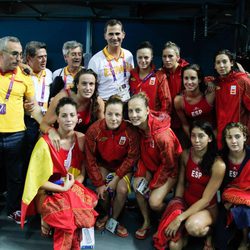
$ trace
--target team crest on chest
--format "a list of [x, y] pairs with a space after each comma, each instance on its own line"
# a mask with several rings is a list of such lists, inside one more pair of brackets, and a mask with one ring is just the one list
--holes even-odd
[[126, 137], [125, 136], [121, 136], [119, 141], [119, 145], [125, 145], [126, 141]]
[[230, 88], [230, 94], [232, 95], [236, 95], [236, 85], [232, 85]]
[[156, 78], [155, 77], [151, 77], [149, 83], [149, 85], [155, 85], [155, 82]]

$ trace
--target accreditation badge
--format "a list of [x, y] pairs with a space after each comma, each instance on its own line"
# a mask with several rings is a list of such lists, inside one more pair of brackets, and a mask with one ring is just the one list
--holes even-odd
[[130, 97], [129, 88], [127, 84], [125, 83], [121, 83], [123, 84], [118, 84], [117, 88], [118, 92], [118, 94], [121, 98], [123, 102], [129, 101], [128, 100]]
[[119, 222], [112, 218], [110, 218], [107, 222], [105, 226], [105, 228], [109, 231], [114, 234], [116, 231], [119, 224]]
[[44, 116], [47, 110], [47, 103], [43, 102], [39, 102], [38, 100], [38, 105], [39, 105], [43, 114]]
[[6, 114], [6, 104], [4, 103], [5, 104], [0, 104], [0, 115], [2, 115]]
[[155, 85], [156, 78], [155, 77], [151, 77], [149, 83], [149, 85]]
[[232, 95], [236, 95], [236, 85], [232, 85], [230, 88], [230, 94]]
[[121, 136], [119, 141], [119, 145], [125, 145], [126, 139], [126, 137], [125, 136]]
[[67, 85], [70, 84], [72, 84], [74, 80], [72, 75], [67, 75], [67, 80], [66, 81]]

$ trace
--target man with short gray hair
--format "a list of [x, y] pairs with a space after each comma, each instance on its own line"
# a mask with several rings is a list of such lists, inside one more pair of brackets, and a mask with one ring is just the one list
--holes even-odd
[[24, 165], [25, 135], [24, 112], [23, 103], [25, 99], [33, 105], [31, 114], [39, 123], [42, 118], [41, 110], [35, 100], [34, 88], [31, 77], [23, 72], [19, 65], [22, 61], [22, 47], [18, 38], [9, 36], [7, 36], [0, 39], [0, 122], [0, 169], [1, 173], [6, 173], [7, 191], [7, 213], [9, 218], [13, 219], [16, 223], [20, 224], [20, 210], [24, 179]]
[[82, 64], [83, 54], [83, 45], [80, 43], [76, 41], [68, 41], [64, 43], [62, 50], [65, 61], [67, 64], [67, 66], [63, 68], [57, 69], [57, 70], [53, 72], [53, 82], [51, 90], [51, 97], [55, 96], [61, 89], [69, 89], [73, 87], [73, 81], [74, 77], [79, 70], [83, 68], [81, 65]]

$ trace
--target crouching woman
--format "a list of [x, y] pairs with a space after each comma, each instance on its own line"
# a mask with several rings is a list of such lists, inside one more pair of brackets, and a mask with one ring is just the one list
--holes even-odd
[[21, 226], [23, 227], [26, 215], [31, 213], [35, 211], [41, 214], [41, 230], [43, 235], [49, 235], [50, 228], [54, 228], [54, 249], [80, 249], [81, 232], [81, 228], [86, 227], [93, 227], [97, 213], [93, 210], [97, 202], [97, 197], [93, 192], [82, 185], [85, 173], [83, 152], [84, 142], [84, 134], [74, 131], [77, 121], [77, 115], [76, 104], [71, 98], [65, 97], [60, 100], [56, 108], [57, 120], [59, 127], [57, 131], [60, 137], [60, 151], [56, 150], [47, 134], [42, 136], [38, 141], [32, 153], [31, 159], [29, 164], [22, 201], [22, 211]]
[[148, 202], [144, 195], [138, 190], [141, 182], [148, 182], [149, 194], [149, 204], [152, 209], [159, 212], [163, 210], [165, 206], [164, 200], [169, 192], [173, 189], [177, 179], [178, 165], [178, 158], [182, 150], [179, 141], [170, 127], [170, 116], [164, 112], [158, 112], [150, 111], [148, 103], [148, 99], [144, 92], [132, 96], [128, 103], [128, 115], [133, 126], [137, 127], [140, 133], [140, 149], [141, 153], [137, 170], [135, 174], [134, 188], [136, 191], [136, 198], [144, 220], [143, 225], [136, 231], [135, 236], [138, 239], [145, 239], [151, 226], [149, 211]]
[[[211, 227], [216, 221], [218, 210], [216, 202], [216, 193], [220, 186], [223, 180], [226, 168], [225, 164], [220, 157], [217, 156], [216, 143], [215, 137], [213, 133], [213, 129], [208, 122], [195, 121], [190, 129], [191, 148], [182, 152], [180, 163], [180, 171], [175, 196], [183, 199], [187, 206], [186, 210], [175, 218], [165, 229], [165, 233], [167, 237], [173, 238], [181, 227], [183, 225], [188, 233], [186, 234], [196, 237], [206, 237], [204, 248], [204, 250], [212, 249], [211, 242]], [[187, 242], [187, 237], [181, 237], [177, 240], [170, 240], [169, 247], [172, 250], [183, 249], [183, 248]]]

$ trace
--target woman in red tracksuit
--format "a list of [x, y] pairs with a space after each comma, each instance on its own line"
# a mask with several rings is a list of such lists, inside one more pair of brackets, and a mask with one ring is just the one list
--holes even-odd
[[206, 92], [206, 86], [204, 82], [204, 78], [201, 70], [199, 65], [195, 64], [185, 66], [183, 69], [182, 75], [183, 83], [185, 90], [183, 90], [182, 94], [175, 97], [174, 102], [175, 109], [181, 121], [183, 130], [189, 139], [190, 137], [190, 127], [193, 121], [200, 120], [210, 122], [215, 129], [215, 116], [213, 107], [215, 98], [215, 90]]
[[172, 102], [167, 80], [166, 75], [159, 71], [158, 72], [152, 62], [153, 58], [153, 48], [150, 42], [146, 41], [140, 44], [136, 52], [137, 63], [137, 67], [131, 71], [130, 82], [129, 80], [131, 96], [140, 92], [145, 92], [149, 98], [149, 107], [151, 110], [167, 112], [169, 115], [171, 112], [171, 104]]
[[148, 204], [146, 198], [142, 194], [138, 192], [138, 186], [141, 181], [146, 179], [149, 183], [148, 187], [150, 192], [149, 199], [149, 205], [153, 210], [160, 211], [165, 207], [164, 199], [171, 190], [176, 182], [176, 180], [178, 169], [178, 158], [182, 150], [177, 138], [170, 128], [170, 116], [164, 112], [158, 112], [150, 111], [149, 109], [147, 96], [142, 92], [133, 96], [132, 96], [128, 103], [128, 115], [131, 122], [134, 126], [138, 127], [141, 135], [140, 144], [141, 156], [138, 163], [138, 167], [135, 176], [134, 189], [137, 190], [136, 195], [137, 200], [144, 219], [142, 227], [137, 230], [135, 234], [136, 238], [141, 239], [145, 239], [150, 228], [151, 224], [150, 222]]
[[51, 228], [54, 228], [53, 242], [54, 250], [66, 250], [71, 249], [80, 250], [80, 243], [82, 228], [88, 228], [94, 226], [97, 214], [94, 209], [97, 203], [97, 195], [92, 191], [82, 185], [85, 175], [85, 163], [83, 153], [85, 137], [82, 133], [74, 131], [77, 121], [77, 104], [70, 98], [64, 97], [60, 99], [56, 108], [58, 127], [57, 131], [60, 136], [60, 143], [61, 147], [59, 151], [54, 147], [48, 135], [43, 135], [38, 141], [32, 153], [26, 177], [25, 185], [22, 200], [21, 224], [23, 228], [25, 220], [25, 216], [37, 213], [41, 213], [41, 232], [43, 236], [47, 237], [51, 235]]
[[[226, 50], [222, 50], [217, 52], [215, 58], [215, 69], [219, 75], [215, 81], [216, 85], [216, 112], [218, 133], [217, 136], [217, 141], [219, 149], [221, 148], [222, 132], [226, 125], [230, 122], [240, 122], [244, 125], [250, 130], [250, 117], [249, 113], [250, 109], [250, 80], [247, 74], [240, 72], [234, 71], [233, 67], [234, 65], [234, 59], [233, 55], [230, 51]], [[249, 146], [249, 139], [248, 144]]]
[[[161, 72], [165, 74], [167, 78], [170, 91], [173, 104], [175, 96], [181, 92], [182, 86], [182, 77], [181, 75], [183, 67], [184, 67], [189, 64], [189, 63], [185, 61], [186, 60], [180, 58], [180, 48], [174, 43], [170, 41], [169, 41], [163, 46], [162, 57], [163, 66], [160, 70]], [[174, 109], [171, 115], [171, 126], [178, 135], [178, 131], [181, 127], [181, 123]]]
[[[87, 166], [86, 167], [88, 175], [95, 187], [99, 198], [103, 201], [104, 204], [107, 208], [107, 191], [117, 191], [113, 202], [113, 212], [109, 215], [116, 221], [125, 203], [128, 192], [130, 189], [130, 179], [132, 175], [132, 170], [139, 157], [138, 133], [135, 130], [129, 123], [123, 120], [123, 104], [120, 98], [116, 95], [110, 97], [106, 103], [105, 118], [97, 121], [91, 125], [86, 134], [86, 139], [85, 146]], [[127, 237], [128, 233], [127, 229], [119, 223], [116, 234], [121, 237]], [[96, 224], [96, 228], [100, 229], [104, 227], [108, 219], [107, 210], [104, 217], [99, 219]], [[113, 173], [114, 177], [109, 183], [105, 182], [106, 177], [111, 173]]]
[[56, 146], [59, 151], [60, 147], [60, 139], [58, 134], [54, 126], [56, 122], [56, 107], [60, 99], [64, 97], [69, 97], [73, 99], [77, 104], [77, 113], [78, 121], [75, 130], [84, 133], [86, 132], [88, 127], [95, 121], [104, 117], [104, 103], [102, 99], [98, 96], [97, 87], [98, 89], [97, 76], [91, 69], [82, 69], [75, 75], [74, 82], [74, 86], [71, 90], [67, 89], [61, 90], [51, 101], [49, 108], [44, 117], [40, 125], [41, 132], [48, 134], [54, 146]]
[[[187, 209], [180, 214], [166, 227], [165, 232], [166, 236], [174, 238], [176, 234], [183, 224], [189, 236], [190, 235], [196, 237], [207, 237], [203, 250], [211, 249], [211, 225], [215, 223], [218, 211], [216, 200], [216, 193], [220, 186], [223, 180], [226, 168], [225, 164], [220, 157], [217, 156], [217, 151], [216, 142], [212, 127], [208, 122], [195, 121], [191, 128], [191, 148], [183, 151], [180, 161], [180, 172], [176, 189], [175, 197], [181, 197], [187, 205]], [[174, 250], [183, 249], [187, 241], [187, 237], [180, 237], [177, 241], [171, 240], [169, 244], [169, 248]]]
[[[217, 220], [214, 236], [216, 249], [229, 250], [237, 237], [239, 244], [238, 249], [244, 250], [245, 249], [249, 249], [249, 244], [250, 212], [250, 149], [246, 144], [248, 133], [247, 127], [238, 122], [233, 122], [226, 125], [225, 129], [223, 130], [222, 141], [223, 148], [221, 152], [223, 159], [227, 166], [227, 168], [222, 189], [222, 202], [219, 211], [219, 216], [220, 220]], [[238, 231], [242, 231], [242, 238], [240, 237]]]

